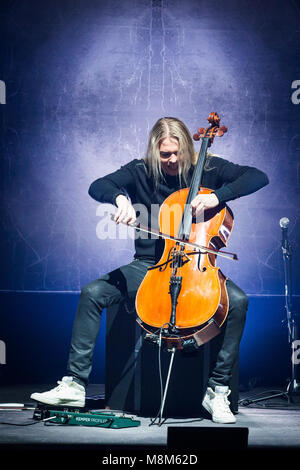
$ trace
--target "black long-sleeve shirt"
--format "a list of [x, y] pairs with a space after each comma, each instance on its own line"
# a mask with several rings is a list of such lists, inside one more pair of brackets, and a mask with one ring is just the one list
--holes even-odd
[[[143, 159], [135, 159], [113, 173], [98, 179], [92, 183], [89, 189], [89, 195], [99, 202], [115, 204], [116, 197], [121, 194], [129, 196], [132, 204], [143, 204], [147, 210], [148, 220], [143, 219], [141, 214], [139, 222], [158, 230], [158, 211], [160, 206], [169, 195], [180, 188], [179, 177], [165, 174], [165, 181], [161, 181], [155, 191], [153, 181], [149, 176], [146, 164]], [[269, 181], [265, 173], [253, 167], [238, 165], [219, 157], [210, 156], [204, 170], [201, 185], [214, 191], [221, 204], [252, 193], [267, 185]], [[147, 239], [138, 237], [135, 241], [135, 258], [151, 259], [157, 262], [161, 256], [163, 247], [162, 240], [148, 237]], [[188, 178], [188, 186], [194, 171], [191, 167]]]

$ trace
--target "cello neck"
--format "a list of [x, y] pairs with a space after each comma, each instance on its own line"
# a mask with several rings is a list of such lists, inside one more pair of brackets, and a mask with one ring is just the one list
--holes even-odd
[[178, 235], [178, 237], [184, 240], [188, 240], [190, 236], [190, 233], [192, 225], [192, 213], [190, 209], [190, 204], [196, 196], [198, 192], [202, 177], [206, 156], [207, 150], [209, 143], [210, 138], [205, 136], [202, 140], [199, 154], [192, 178], [190, 188], [188, 194]]

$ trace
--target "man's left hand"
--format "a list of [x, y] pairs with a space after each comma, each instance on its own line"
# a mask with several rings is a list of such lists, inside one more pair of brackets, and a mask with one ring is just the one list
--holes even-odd
[[193, 217], [198, 218], [206, 209], [210, 209], [215, 207], [219, 205], [219, 201], [217, 197], [214, 193], [210, 193], [212, 194], [199, 194], [192, 200], [191, 205], [190, 203]]

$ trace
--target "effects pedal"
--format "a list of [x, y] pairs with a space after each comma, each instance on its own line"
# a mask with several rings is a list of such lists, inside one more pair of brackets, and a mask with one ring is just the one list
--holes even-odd
[[113, 412], [109, 410], [90, 410], [85, 407], [79, 408], [64, 406], [54, 406], [38, 403], [33, 414], [33, 419], [44, 421], [47, 420], [48, 423], [52, 423], [64, 425], [73, 425], [88, 426], [110, 428], [118, 429], [123, 428], [140, 426], [141, 422], [133, 416], [127, 415], [121, 412]]

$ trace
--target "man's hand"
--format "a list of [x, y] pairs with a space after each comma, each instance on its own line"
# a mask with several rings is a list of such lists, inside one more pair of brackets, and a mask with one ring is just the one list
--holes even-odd
[[219, 201], [217, 197], [214, 193], [210, 193], [212, 194], [198, 194], [192, 201], [190, 205], [191, 205], [192, 215], [197, 219], [204, 211], [204, 210], [213, 208], [219, 205]]
[[123, 195], [119, 195], [116, 199], [117, 211], [114, 217], [114, 219], [117, 224], [120, 223], [127, 223], [125, 224], [134, 223], [136, 220], [136, 214], [135, 210], [127, 198]]

